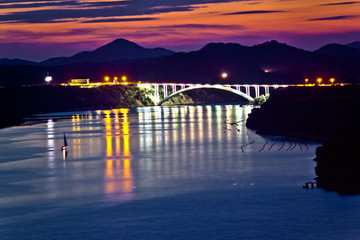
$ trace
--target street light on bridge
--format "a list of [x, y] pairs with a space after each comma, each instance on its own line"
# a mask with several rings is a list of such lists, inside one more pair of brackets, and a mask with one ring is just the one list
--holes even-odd
[[222, 78], [225, 79], [228, 77], [228, 74], [225, 72], [224, 71], [221, 75]]
[[320, 86], [322, 79], [323, 78], [318, 78], [317, 81], [319, 86]]
[[334, 84], [335, 78], [330, 78], [330, 81], [333, 86]]

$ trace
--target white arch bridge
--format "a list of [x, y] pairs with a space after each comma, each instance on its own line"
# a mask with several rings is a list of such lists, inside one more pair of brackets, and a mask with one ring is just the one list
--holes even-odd
[[[236, 94], [241, 96], [250, 101], [254, 100], [254, 98], [258, 97], [262, 94], [266, 95], [270, 93], [270, 88], [275, 89], [281, 87], [287, 87], [291, 85], [267, 85], [261, 84], [263, 85], [251, 84], [235, 84], [231, 85], [227, 84], [216, 84], [212, 85], [208, 84], [198, 84], [186, 83], [188, 84], [180, 83], [139, 83], [138, 86], [142, 88], [147, 88], [151, 87], [155, 89], [155, 104], [160, 105], [172, 97], [179, 93], [195, 89], [202, 89], [206, 88], [215, 89], [219, 89], [232, 92]], [[170, 90], [172, 92], [169, 94]]]

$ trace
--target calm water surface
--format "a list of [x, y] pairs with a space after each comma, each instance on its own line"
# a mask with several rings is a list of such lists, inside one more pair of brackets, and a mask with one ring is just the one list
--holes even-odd
[[[314, 169], [315, 143], [301, 143], [275, 137], [263, 138], [244, 126], [244, 121], [251, 108], [234, 105], [201, 105], [195, 106], [151, 107], [51, 114], [40, 116], [45, 122], [37, 125], [0, 129], [0, 239], [360, 239], [360, 196], [343, 196], [318, 189], [302, 189], [303, 182], [312, 181], [315, 176]], [[58, 150], [63, 144], [63, 132], [65, 132], [69, 146], [67, 156]], [[225, 122], [241, 122], [231, 125]]]

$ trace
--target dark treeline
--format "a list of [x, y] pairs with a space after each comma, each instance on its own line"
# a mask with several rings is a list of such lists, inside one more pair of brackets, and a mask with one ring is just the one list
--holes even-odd
[[133, 107], [153, 104], [151, 100], [141, 93], [139, 89], [133, 86], [118, 86], [91, 88], [68, 87], [54, 86], [32, 86], [30, 87], [6, 87], [0, 88], [0, 113], [1, 111], [0, 127], [4, 127], [14, 125], [21, 123], [23, 118], [34, 114], [67, 111], [84, 110], [105, 109], [128, 107]]
[[[106, 75], [112, 77], [126, 75], [131, 82], [167, 82], [216, 83], [240, 83], [253, 84], [257, 83], [268, 84], [291, 84], [304, 83], [304, 79], [308, 78], [310, 82], [315, 82], [317, 77], [322, 77], [325, 84], [331, 77], [343, 82], [360, 82], [360, 58], [343, 58], [326, 55], [322, 52], [312, 52], [299, 49], [274, 41], [250, 47], [235, 44], [211, 43], [199, 50], [187, 53], [177, 53], [167, 56], [137, 60], [123, 60], [97, 63], [91, 62], [83, 62], [53, 66], [10, 66], [0, 65], [0, 85], [21, 85], [42, 83], [47, 73], [51, 75], [56, 83], [68, 82], [73, 78], [87, 78], [95, 82], [102, 81]], [[228, 72], [228, 77], [224, 80], [220, 76], [222, 72]]]
[[325, 189], [332, 190], [345, 194], [360, 194], [360, 159], [359, 155], [360, 137], [360, 86], [355, 86], [333, 87], [295, 87], [277, 90], [272, 94], [270, 99], [258, 109], [254, 109], [248, 118], [247, 125], [249, 128], [256, 129], [258, 133], [276, 135], [280, 135], [294, 138], [312, 140], [320, 140], [325, 144], [318, 148], [316, 154], [317, 156], [315, 160], [318, 164], [316, 168], [317, 180], [319, 186]]

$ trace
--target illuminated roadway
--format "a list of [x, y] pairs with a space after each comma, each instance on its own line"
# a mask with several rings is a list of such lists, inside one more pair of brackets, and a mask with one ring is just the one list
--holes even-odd
[[[252, 101], [255, 98], [260, 96], [261, 89], [263, 89], [264, 96], [270, 94], [270, 88], [275, 89], [281, 87], [287, 87], [291, 85], [271, 85], [241, 84], [243, 85], [237, 84], [212, 84], [214, 85], [206, 84], [180, 83], [137, 83], [138, 86], [142, 88], [155, 88], [155, 104], [160, 105], [175, 95], [182, 92], [195, 89], [202, 89], [206, 88], [215, 89], [219, 89], [232, 92], [243, 97], [248, 100]], [[168, 90], [169, 86], [172, 92], [169, 96]], [[160, 87], [162, 90], [162, 94], [160, 94]], [[253, 91], [250, 90], [253, 89]]]

